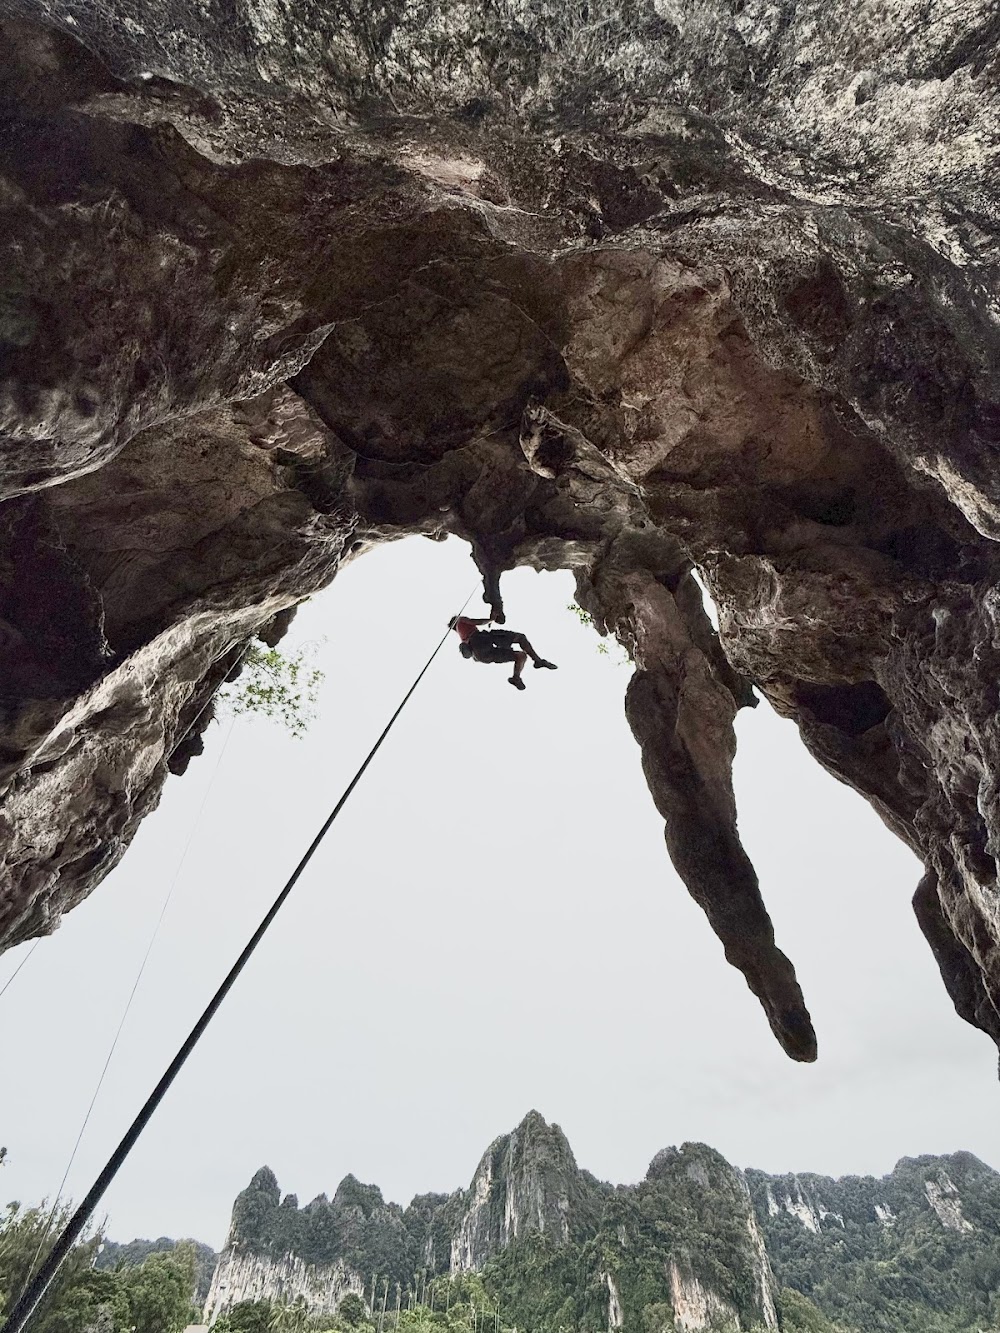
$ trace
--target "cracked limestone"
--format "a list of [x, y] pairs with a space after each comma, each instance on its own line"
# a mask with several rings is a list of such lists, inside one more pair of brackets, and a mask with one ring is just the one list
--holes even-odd
[[[932, 17], [916, 0], [851, 6], [639, 0], [476, 5], [407, 0], [371, 7], [147, 4], [142, 0], [3, 0], [0, 39], [0, 703], [0, 939], [6, 946], [50, 929], [116, 862], [167, 777], [196, 747], [197, 719], [253, 634], [278, 635], [292, 608], [373, 543], [411, 533], [467, 539], [494, 596], [499, 573], [518, 564], [574, 570], [581, 604], [636, 657], [626, 710], [675, 863], [792, 1058], [813, 1059], [816, 1039], [790, 962], [777, 946], [754, 871], [739, 843], [731, 780], [734, 715], [759, 692], [794, 720], [815, 758], [862, 794], [926, 865], [914, 906], [958, 1012], [1000, 1042], [1000, 739], [997, 727], [1000, 388], [997, 25], [990, 6], [970, 0]], [[696, 571], [719, 608], [718, 636], [703, 613]]]

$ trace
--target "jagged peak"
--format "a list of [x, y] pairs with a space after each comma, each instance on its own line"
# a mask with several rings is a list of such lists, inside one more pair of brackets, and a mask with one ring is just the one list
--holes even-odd
[[995, 1176], [999, 1174], [995, 1169], [968, 1151], [960, 1150], [950, 1154], [927, 1154], [914, 1157], [904, 1156], [897, 1161], [890, 1175], [912, 1171], [932, 1169], [936, 1167], [958, 1172], [972, 1172]]
[[279, 1190], [279, 1183], [276, 1174], [268, 1165], [264, 1165], [254, 1174], [249, 1183], [248, 1188], [263, 1190]]
[[485, 1177], [494, 1182], [499, 1176], [539, 1167], [543, 1165], [572, 1177], [579, 1176], [579, 1169], [570, 1144], [562, 1128], [554, 1122], [550, 1124], [538, 1111], [533, 1109], [526, 1114], [515, 1128], [495, 1138], [481, 1158], [473, 1177], [471, 1188], [481, 1187]]
[[537, 1109], [531, 1108], [524, 1116], [515, 1131], [523, 1131], [527, 1132], [533, 1129], [547, 1130], [551, 1128], [561, 1133], [559, 1126], [555, 1124], [550, 1126], [543, 1115]]
[[350, 1208], [359, 1209], [365, 1217], [369, 1217], [377, 1209], [385, 1207], [385, 1200], [381, 1190], [377, 1185], [363, 1183], [352, 1173], [348, 1173], [341, 1181], [336, 1190], [332, 1202], [334, 1208], [342, 1210]]
[[728, 1175], [739, 1175], [737, 1169], [716, 1150], [701, 1142], [683, 1142], [680, 1147], [672, 1146], [665, 1147], [655, 1154], [647, 1170], [645, 1179], [651, 1182], [663, 1178], [677, 1170], [699, 1163], [708, 1168], [725, 1171]]
[[534, 1143], [542, 1141], [563, 1151], [575, 1162], [575, 1158], [567, 1137], [559, 1124], [555, 1122], [549, 1123], [537, 1110], [531, 1109], [508, 1138], [516, 1139], [524, 1143]]
[[679, 1149], [675, 1146], [668, 1146], [658, 1151], [652, 1159], [647, 1170], [645, 1179], [649, 1180], [657, 1178], [667, 1170], [680, 1156]]

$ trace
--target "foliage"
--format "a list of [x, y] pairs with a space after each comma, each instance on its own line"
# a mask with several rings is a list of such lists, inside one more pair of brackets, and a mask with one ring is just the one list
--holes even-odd
[[[774, 1270], [783, 1287], [803, 1294], [837, 1327], [864, 1329], [864, 1333], [896, 1333], [919, 1329], [921, 1333], [972, 1333], [1000, 1326], [1000, 1177], [967, 1153], [944, 1158], [903, 1159], [888, 1178], [847, 1177], [837, 1181], [817, 1176], [774, 1178], [750, 1171], [748, 1175]], [[928, 1204], [927, 1180], [951, 1184], [968, 1230], [945, 1227]], [[769, 1189], [772, 1199], [801, 1198], [820, 1220], [818, 1232], [808, 1228], [781, 1205], [775, 1213], [766, 1200]]]
[[195, 1276], [194, 1303], [199, 1306], [203, 1305], [208, 1294], [217, 1259], [216, 1253], [209, 1246], [195, 1240], [177, 1241], [164, 1236], [155, 1240], [135, 1239], [125, 1244], [104, 1240], [99, 1249], [95, 1259], [95, 1268], [100, 1270], [117, 1268], [122, 1265], [131, 1266], [141, 1264], [149, 1255], [169, 1253], [181, 1244], [192, 1248], [195, 1258]]
[[192, 1245], [180, 1241], [170, 1253], [154, 1253], [137, 1266], [123, 1266], [115, 1272], [129, 1312], [129, 1327], [140, 1333], [178, 1333], [194, 1320], [197, 1312], [193, 1307], [192, 1297], [195, 1283], [196, 1256]]
[[499, 1302], [507, 1317], [518, 1327], [537, 1333], [557, 1333], [561, 1330], [572, 1329], [594, 1333], [607, 1327], [607, 1298], [592, 1261], [594, 1256], [589, 1248], [572, 1243], [557, 1245], [541, 1232], [530, 1232], [524, 1237], [516, 1240], [489, 1263], [484, 1270], [483, 1280], [488, 1293]]
[[272, 1314], [272, 1303], [267, 1299], [259, 1301], [244, 1301], [235, 1304], [213, 1324], [213, 1333], [269, 1333]]
[[[611, 649], [603, 636], [596, 645], [598, 653], [610, 657], [619, 666], [631, 665], [631, 658], [627, 651], [614, 639], [615, 649]], [[576, 603], [569, 603], [566, 608], [584, 625], [597, 631], [597, 627], [592, 615]]]
[[354, 1293], [348, 1293], [340, 1302], [337, 1309], [337, 1313], [340, 1321], [353, 1329], [365, 1322], [367, 1315], [367, 1308], [363, 1300]]
[[[191, 1321], [196, 1259], [193, 1247], [178, 1244], [170, 1254], [151, 1254], [141, 1264], [101, 1270], [93, 1265], [101, 1238], [95, 1234], [78, 1243], [69, 1254], [32, 1321], [32, 1333], [80, 1333], [97, 1328], [110, 1333], [178, 1333]], [[55, 1209], [50, 1221], [48, 1209], [40, 1208], [22, 1210], [18, 1204], [9, 1205], [0, 1223], [0, 1313], [5, 1313], [22, 1292], [70, 1215], [70, 1208]]]
[[780, 1312], [783, 1333], [837, 1333], [837, 1328], [806, 1296], [792, 1288], [782, 1288], [777, 1304]]
[[[773, 1177], [750, 1171], [745, 1178], [705, 1145], [689, 1144], [659, 1153], [639, 1185], [612, 1187], [577, 1169], [564, 1138], [541, 1123], [511, 1140], [497, 1140], [484, 1162], [488, 1187], [475, 1252], [489, 1257], [482, 1271], [449, 1275], [451, 1241], [469, 1206], [469, 1193], [417, 1196], [405, 1210], [385, 1201], [379, 1189], [347, 1176], [331, 1200], [323, 1194], [301, 1209], [294, 1194], [282, 1198], [273, 1171], [259, 1170], [234, 1206], [233, 1239], [242, 1250], [280, 1259], [291, 1253], [317, 1266], [340, 1261], [364, 1278], [365, 1296], [347, 1294], [333, 1315], [310, 1317], [307, 1300], [243, 1302], [218, 1319], [214, 1333], [513, 1333], [602, 1333], [608, 1326], [609, 1290], [613, 1288], [623, 1313], [623, 1333], [664, 1333], [672, 1327], [675, 1283], [696, 1283], [724, 1303], [719, 1315], [725, 1327], [761, 1328], [760, 1245], [752, 1208], [781, 1288], [777, 1302], [783, 1333], [979, 1333], [1000, 1330], [1000, 1176], [966, 1153], [946, 1158], [904, 1159], [888, 1178]], [[99, 1237], [90, 1237], [75, 1248], [37, 1322], [37, 1333], [177, 1333], [188, 1320], [198, 1254], [193, 1243], [149, 1242], [105, 1246], [100, 1267], [91, 1267]], [[0, 1224], [0, 1305], [22, 1290], [47, 1225], [44, 1212], [11, 1206]], [[508, 1207], [521, 1208], [516, 1181], [532, 1185], [525, 1217], [559, 1199], [549, 1232], [521, 1230], [504, 1249], [497, 1243]]]
[[272, 1307], [268, 1325], [270, 1333], [302, 1333], [308, 1321], [309, 1315], [308, 1306], [303, 1296], [299, 1295], [293, 1302], [277, 1304]]
[[307, 1263], [325, 1265], [340, 1259], [355, 1271], [405, 1287], [418, 1267], [428, 1241], [447, 1229], [447, 1213], [440, 1211], [448, 1196], [424, 1196], [422, 1208], [417, 1199], [405, 1213], [398, 1205], [386, 1203], [378, 1187], [364, 1184], [347, 1175], [331, 1201], [322, 1194], [301, 1209], [294, 1194], [281, 1199], [276, 1178], [267, 1167], [255, 1175], [249, 1187], [238, 1196], [233, 1209], [233, 1237], [251, 1252], [279, 1257], [292, 1251]]
[[269, 648], [253, 643], [244, 656], [236, 678], [221, 689], [219, 698], [224, 708], [234, 715], [257, 713], [280, 723], [294, 737], [301, 738], [315, 715], [315, 704], [323, 676], [322, 671], [311, 665], [307, 649], [302, 649], [292, 655], [286, 655], [276, 648]]

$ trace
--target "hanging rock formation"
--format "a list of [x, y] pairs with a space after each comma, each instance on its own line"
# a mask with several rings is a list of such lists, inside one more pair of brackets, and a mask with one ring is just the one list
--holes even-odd
[[[969, 0], [936, 15], [914, 0], [896, 6], [717, 0], [388, 1], [380, 6], [4, 0], [0, 38], [0, 706], [0, 939], [6, 946], [47, 931], [116, 863], [166, 779], [197, 747], [198, 718], [254, 634], [276, 635], [291, 609], [370, 544], [411, 533], [468, 539], [489, 584], [514, 564], [575, 570], [581, 604], [636, 657], [626, 708], [674, 862], [792, 1058], [814, 1059], [815, 1037], [791, 964], [777, 946], [753, 869], [739, 842], [731, 779], [734, 714], [759, 691], [797, 724], [816, 759], [863, 794], [926, 865], [915, 908], [958, 1012], [1000, 1042], [997, 539], [1000, 535], [1000, 310], [998, 291], [998, 28], [991, 4]], [[718, 636], [703, 611], [696, 570], [719, 608]]]

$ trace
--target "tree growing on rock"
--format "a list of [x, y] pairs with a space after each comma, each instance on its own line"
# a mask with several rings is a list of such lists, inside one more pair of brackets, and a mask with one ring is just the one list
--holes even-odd
[[253, 643], [249, 648], [231, 679], [220, 691], [219, 698], [222, 710], [234, 716], [258, 714], [278, 723], [293, 737], [301, 738], [315, 717], [318, 692], [324, 678], [323, 672], [312, 664], [309, 650], [304, 648], [289, 654]]

